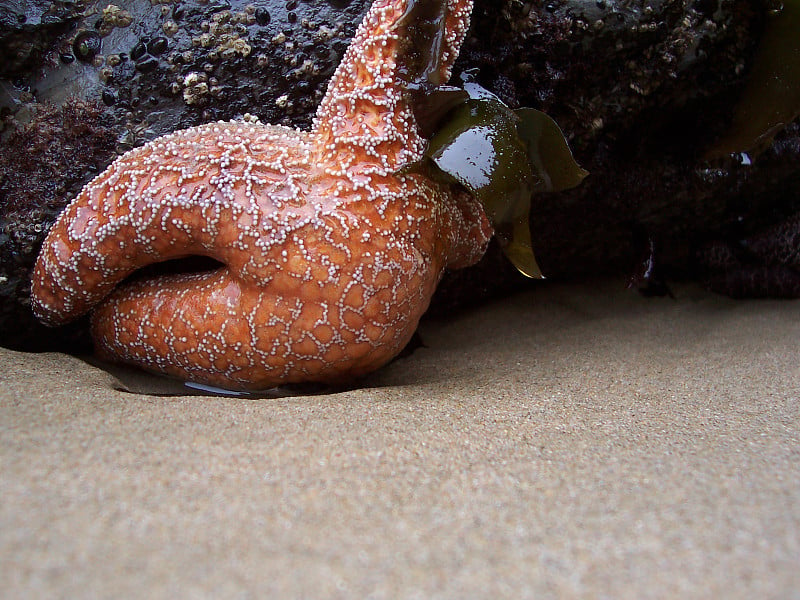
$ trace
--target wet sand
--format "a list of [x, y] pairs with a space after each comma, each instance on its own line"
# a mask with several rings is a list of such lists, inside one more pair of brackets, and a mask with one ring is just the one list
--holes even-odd
[[360, 389], [324, 395], [267, 399], [143, 395], [124, 391], [116, 378], [71, 356], [0, 353], [0, 597], [178, 597], [571, 598], [800, 598], [800, 302], [733, 302], [688, 286], [675, 289], [677, 298], [644, 299], [613, 282], [579, 286], [551, 285], [421, 328], [424, 346], [364, 381]]

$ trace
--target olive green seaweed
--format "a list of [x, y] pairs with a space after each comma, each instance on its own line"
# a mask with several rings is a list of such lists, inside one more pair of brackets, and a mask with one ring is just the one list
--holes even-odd
[[541, 278], [542, 274], [533, 252], [529, 222], [531, 200], [534, 194], [564, 190], [578, 185], [589, 174], [574, 161], [566, 140], [558, 125], [544, 113], [533, 109], [512, 110], [495, 96], [477, 84], [468, 83], [463, 87], [467, 93], [439, 124], [436, 132], [431, 139], [423, 161], [409, 168], [441, 180], [458, 182], [479, 199], [495, 229], [497, 238], [506, 256], [522, 274], [532, 278]]
[[534, 192], [557, 192], [576, 187], [588, 175], [588, 171], [584, 170], [575, 162], [564, 135], [557, 123], [545, 113], [531, 108], [521, 108], [513, 112], [520, 118], [517, 129], [520, 136], [527, 145], [527, 152], [535, 171], [542, 180]]

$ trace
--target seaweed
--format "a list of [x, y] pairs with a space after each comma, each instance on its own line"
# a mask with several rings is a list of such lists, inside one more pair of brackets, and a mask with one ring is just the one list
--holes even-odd
[[[529, 278], [541, 278], [542, 274], [534, 255], [529, 222], [529, 216], [532, 198], [535, 194], [559, 191], [576, 186], [589, 174], [576, 164], [563, 133], [553, 119], [541, 112], [530, 108], [512, 110], [496, 96], [475, 83], [465, 83], [464, 94], [444, 118], [431, 138], [423, 159], [406, 170], [422, 172], [438, 181], [459, 183], [480, 201], [494, 227], [498, 241], [505, 255], [520, 272]], [[437, 105], [443, 100], [433, 93], [431, 103]], [[452, 103], [456, 96], [452, 93], [447, 100]]]

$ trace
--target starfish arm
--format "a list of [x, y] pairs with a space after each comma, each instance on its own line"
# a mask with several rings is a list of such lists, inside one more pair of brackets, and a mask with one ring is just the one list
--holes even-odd
[[[437, 83], [446, 82], [468, 28], [473, 0], [377, 0], [364, 18], [329, 85], [328, 91], [318, 110], [312, 132], [318, 136], [322, 160], [336, 164], [344, 171], [353, 163], [371, 164], [376, 173], [391, 173], [421, 157], [425, 143], [419, 132], [408, 98], [407, 87], [422, 77], [433, 78]], [[426, 39], [409, 39], [408, 30], [419, 31]], [[430, 45], [432, 57], [422, 56]]]
[[[42, 321], [52, 325], [64, 323], [85, 313], [117, 284], [134, 271], [149, 264], [192, 255], [205, 255], [242, 271], [252, 260], [252, 245], [275, 249], [287, 229], [309, 211], [295, 208], [301, 204], [303, 167], [308, 164], [307, 135], [290, 129], [241, 123], [216, 123], [177, 132], [124, 154], [82, 190], [49, 232], [36, 265], [32, 283], [33, 310]], [[262, 266], [252, 277], [265, 277], [266, 266]]]
[[448, 234], [449, 238], [446, 243], [446, 251], [445, 266], [452, 270], [464, 268], [475, 264], [482, 258], [486, 251], [494, 230], [481, 204], [470, 194], [462, 190], [454, 190], [448, 195], [452, 202], [449, 212], [449, 222], [445, 230]]

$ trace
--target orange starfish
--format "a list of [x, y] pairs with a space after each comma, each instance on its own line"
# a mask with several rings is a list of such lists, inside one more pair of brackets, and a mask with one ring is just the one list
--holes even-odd
[[[238, 389], [260, 389], [292, 382], [342, 382], [374, 370], [392, 359], [410, 339], [444, 269], [471, 265], [482, 256], [492, 231], [480, 204], [466, 192], [416, 174], [398, 174], [403, 166], [420, 159], [425, 146], [410, 106], [407, 88], [409, 69], [424, 69], [403, 28], [417, 3], [413, 0], [377, 0], [365, 17], [328, 88], [310, 132], [246, 122], [219, 122], [176, 132], [123, 155], [85, 187], [54, 224], [37, 259], [31, 296], [37, 317], [52, 326], [68, 321], [93, 308], [92, 333], [99, 356], [196, 382]], [[435, 78], [446, 81], [468, 27], [472, 0], [445, 0], [441, 58]], [[158, 277], [119, 284], [136, 269], [152, 263], [191, 255], [210, 256], [224, 265], [215, 271]]]

